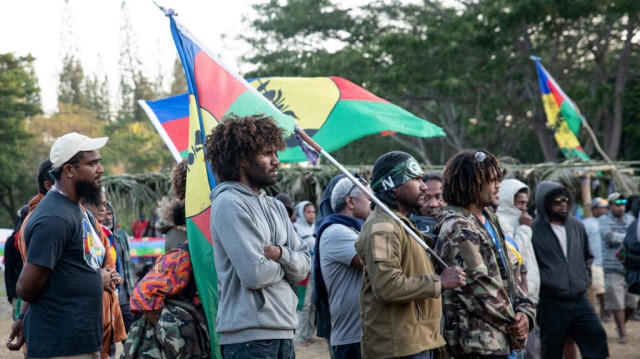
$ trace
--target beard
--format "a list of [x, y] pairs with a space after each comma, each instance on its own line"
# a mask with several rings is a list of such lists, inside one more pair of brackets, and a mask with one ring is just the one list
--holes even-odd
[[568, 213], [556, 212], [552, 212], [550, 215], [551, 219], [558, 220], [556, 221], [564, 222], [566, 219], [568, 215]]
[[114, 230], [113, 225], [113, 217], [105, 216], [104, 220], [100, 223], [102, 224], [106, 227], [112, 230], [112, 231]]
[[[272, 174], [265, 168], [256, 163], [252, 163], [246, 170], [246, 174], [248, 181], [253, 185], [262, 188], [275, 184], [277, 181], [277, 177]], [[277, 165], [275, 168], [278, 169]]]
[[99, 208], [101, 200], [101, 185], [96, 185], [93, 181], [88, 181], [80, 180], [75, 183], [75, 190], [78, 196], [84, 200], [85, 202], [93, 205]]

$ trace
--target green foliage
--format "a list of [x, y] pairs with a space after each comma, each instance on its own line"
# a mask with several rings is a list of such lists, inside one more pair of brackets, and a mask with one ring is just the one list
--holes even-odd
[[[616, 157], [622, 119], [627, 108], [619, 105], [628, 81], [640, 75], [639, 49], [636, 35], [634, 41], [626, 41], [638, 33], [639, 2], [630, 0], [614, 3], [598, 0], [580, 0], [571, 2], [528, 0], [516, 2], [505, 0], [482, 0], [471, 3], [459, 2], [454, 8], [439, 1], [429, 1], [420, 4], [389, 0], [372, 1], [356, 9], [343, 9], [344, 2], [298, 0], [282, 1], [275, 0], [255, 7], [261, 17], [251, 23], [257, 34], [244, 36], [255, 50], [244, 58], [258, 68], [248, 76], [342, 76], [444, 128], [447, 133], [447, 139], [412, 139], [413, 146], [424, 161], [440, 163], [462, 148], [486, 148], [500, 155], [511, 155], [525, 162], [552, 161], [558, 158], [558, 152], [546, 123], [531, 55], [539, 55], [550, 72], [583, 111], [600, 139], [604, 141], [610, 157]], [[587, 149], [592, 149], [590, 140], [583, 135], [580, 139]]]
[[62, 61], [62, 68], [59, 76], [58, 99], [58, 103], [72, 104], [82, 106], [86, 105], [85, 91], [84, 87], [85, 78], [83, 68], [80, 62], [71, 54], [67, 54]]
[[167, 95], [172, 96], [186, 93], [188, 89], [187, 90], [186, 76], [181, 62], [179, 58], [176, 58], [173, 65], [172, 74], [172, 81], [170, 90]]
[[622, 139], [621, 149], [623, 157], [626, 159], [640, 159], [640, 148], [638, 145], [638, 139], [640, 139], [640, 79], [637, 78], [631, 81], [625, 93], [625, 99], [624, 101], [625, 107], [624, 111], [625, 115], [623, 127], [623, 132], [625, 135]]
[[141, 213], [145, 213], [148, 218], [163, 196], [169, 196], [171, 185], [169, 172], [153, 172], [141, 174], [126, 174], [118, 176], [105, 176], [103, 179], [107, 200], [111, 202], [114, 207], [115, 212], [123, 229], [129, 232], [134, 219]]
[[4, 213], [0, 218], [0, 227], [8, 227], [12, 228], [17, 218], [17, 211], [35, 192], [34, 181], [29, 180], [37, 169], [32, 163], [39, 163], [33, 156], [31, 136], [26, 130], [26, 120], [40, 112], [40, 105], [39, 90], [33, 64], [34, 58], [30, 56], [24, 57], [17, 57], [10, 53], [8, 54], [0, 54], [0, 169], [0, 208]]

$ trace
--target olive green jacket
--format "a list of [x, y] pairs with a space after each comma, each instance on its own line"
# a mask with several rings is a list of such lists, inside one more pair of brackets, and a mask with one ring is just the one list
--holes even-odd
[[[441, 291], [440, 277], [435, 274], [431, 261], [424, 249], [404, 231], [400, 224], [377, 207], [365, 223], [355, 245], [363, 265], [363, 277], [360, 302], [361, 306], [360, 312], [362, 329], [361, 345], [363, 358], [385, 358], [407, 356], [444, 346], [445, 342], [440, 333], [440, 322], [442, 311], [440, 295]], [[415, 232], [419, 233], [413, 224], [398, 212], [394, 213]], [[433, 239], [420, 235], [429, 245], [433, 244]]]

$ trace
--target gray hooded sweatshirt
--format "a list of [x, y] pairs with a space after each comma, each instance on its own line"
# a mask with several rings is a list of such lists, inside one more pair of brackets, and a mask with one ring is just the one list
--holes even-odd
[[515, 206], [514, 200], [515, 196], [520, 190], [524, 188], [528, 189], [527, 185], [520, 181], [515, 179], [505, 179], [501, 184], [499, 191], [499, 204], [497, 212], [504, 233], [512, 237], [517, 245], [519, 253], [523, 256], [525, 264], [527, 268], [527, 283], [528, 295], [537, 304], [539, 295], [540, 279], [538, 265], [533, 248], [532, 241], [532, 230], [530, 226], [520, 224], [520, 218], [523, 212]]
[[[297, 325], [296, 307], [298, 299], [288, 282], [298, 282], [304, 279], [309, 271], [311, 262], [308, 247], [295, 233], [284, 205], [273, 197], [268, 197], [263, 189], [257, 194], [240, 182], [227, 181], [218, 185], [210, 194], [211, 204], [210, 226], [213, 242], [219, 301], [216, 325], [216, 329], [220, 336], [220, 345], [239, 343], [256, 340], [281, 339], [292, 339]], [[279, 245], [283, 253], [277, 262], [264, 257], [264, 245]]]
[[[569, 299], [574, 299], [584, 296], [587, 289], [591, 284], [591, 273], [590, 266], [593, 260], [585, 228], [581, 222], [569, 214], [563, 224], [566, 230], [567, 244], [567, 255], [565, 256], [557, 238], [550, 225], [550, 218], [544, 207], [544, 199], [552, 189], [562, 187], [559, 183], [551, 181], [543, 181], [536, 187], [535, 200], [538, 217], [532, 222], [533, 238], [533, 245], [538, 263], [541, 283], [540, 296]], [[569, 202], [569, 213], [572, 206], [572, 202]]]

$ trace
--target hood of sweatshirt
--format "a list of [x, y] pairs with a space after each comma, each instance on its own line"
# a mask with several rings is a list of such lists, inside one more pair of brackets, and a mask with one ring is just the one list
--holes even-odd
[[519, 225], [519, 221], [522, 214], [522, 211], [516, 207], [514, 202], [515, 196], [521, 189], [526, 188], [528, 191], [528, 186], [519, 180], [513, 179], [507, 179], [502, 181], [499, 191], [499, 205], [497, 211], [497, 215], [514, 229]]
[[226, 182], [219, 183], [210, 193], [209, 197], [211, 201], [212, 201], [222, 193], [228, 190], [234, 189], [246, 195], [250, 195], [258, 197], [266, 197], [266, 192], [261, 188], [259, 195], [254, 192], [247, 186], [239, 182], [231, 181], [224, 181]]
[[[311, 234], [315, 231], [315, 223], [310, 224], [305, 220], [304, 210], [307, 205], [312, 205], [311, 201], [301, 201], [295, 205], [296, 222], [294, 223], [294, 227], [298, 230], [304, 232], [306, 235], [310, 230]], [[298, 233], [302, 235], [302, 233]]]
[[[543, 181], [537, 185], [535, 195], [535, 202], [537, 214], [540, 219], [546, 223], [550, 223], [550, 219], [548, 214], [545, 209], [544, 204], [545, 199], [550, 192], [555, 189], [563, 187], [560, 183], [553, 181]], [[569, 196], [568, 211], [570, 216], [573, 205], [573, 202], [571, 196]]]

